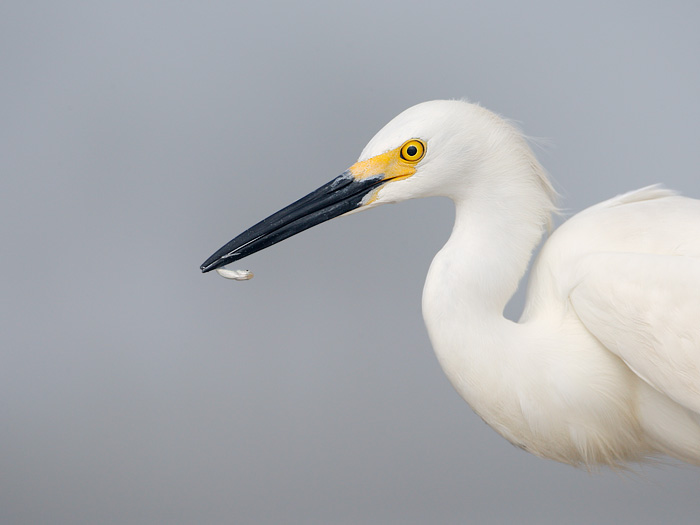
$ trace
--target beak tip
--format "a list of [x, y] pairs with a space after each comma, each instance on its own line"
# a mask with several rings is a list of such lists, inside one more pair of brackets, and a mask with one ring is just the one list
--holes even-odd
[[207, 273], [213, 270], [221, 264], [217, 264], [218, 260], [213, 260], [215, 261], [206, 260], [200, 267], [201, 272], [203, 273]]

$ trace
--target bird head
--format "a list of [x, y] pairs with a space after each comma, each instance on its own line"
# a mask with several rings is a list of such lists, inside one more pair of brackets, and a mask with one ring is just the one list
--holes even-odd
[[458, 100], [438, 100], [419, 104], [406, 110], [390, 121], [371, 139], [362, 152], [357, 162], [348, 170], [357, 178], [383, 175], [383, 183], [369, 191], [361, 209], [416, 198], [435, 196], [455, 197], [469, 183], [465, 174], [473, 173], [476, 160], [476, 146], [480, 143], [474, 136], [473, 128], [478, 127], [474, 112], [480, 107]]
[[332, 218], [368, 209], [382, 204], [429, 196], [446, 196], [457, 199], [471, 191], [488, 170], [480, 169], [480, 164], [492, 156], [503, 131], [513, 130], [506, 122], [481, 107], [458, 100], [439, 100], [421, 103], [406, 110], [393, 119], [370, 140], [357, 161], [339, 176], [312, 192], [253, 226], [219, 249], [201, 265], [201, 271], [207, 272], [231, 263]]

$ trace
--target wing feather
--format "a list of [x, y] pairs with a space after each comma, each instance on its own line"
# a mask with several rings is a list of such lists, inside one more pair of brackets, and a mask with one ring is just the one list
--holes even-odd
[[581, 263], [581, 281], [571, 290], [570, 299], [575, 311], [587, 329], [610, 351], [622, 359], [636, 374], [650, 385], [692, 411], [700, 414], [700, 260], [693, 257], [628, 253], [600, 253], [587, 256]]

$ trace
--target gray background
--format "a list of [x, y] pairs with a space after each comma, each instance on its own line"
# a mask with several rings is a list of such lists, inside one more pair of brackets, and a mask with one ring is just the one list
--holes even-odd
[[[257, 275], [250, 283], [236, 283], [199, 273], [198, 266], [212, 252], [246, 227], [343, 171], [382, 124], [410, 105], [427, 99], [466, 97], [520, 122], [528, 135], [546, 138], [552, 145], [537, 153], [563, 195], [561, 205], [571, 213], [620, 192], [660, 181], [689, 195], [700, 196], [700, 35], [698, 2], [534, 2], [349, 2], [344, 4], [283, 2], [27, 2], [4, 2], [0, 8], [0, 139], [2, 259], [0, 402], [0, 522], [4, 524], [159, 523], [697, 523], [700, 512], [700, 469], [675, 466], [637, 468], [634, 474], [584, 472], [517, 451], [480, 421], [447, 383], [430, 348], [419, 311], [422, 285], [430, 260], [449, 234], [453, 212], [448, 200], [412, 201], [327, 223], [244, 261]], [[517, 315], [523, 298], [515, 298], [508, 315]]]

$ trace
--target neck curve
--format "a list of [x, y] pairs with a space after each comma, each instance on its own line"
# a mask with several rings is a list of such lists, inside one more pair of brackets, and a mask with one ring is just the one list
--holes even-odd
[[[525, 145], [525, 151], [512, 148], [505, 151], [519, 155], [489, 155], [479, 171], [469, 176], [471, 183], [462, 193], [450, 195], [456, 206], [455, 223], [450, 238], [433, 260], [426, 281], [423, 294], [423, 315], [433, 347], [443, 369], [455, 388], [479, 414], [480, 396], [472, 386], [476, 384], [490, 384], [484, 378], [495, 373], [494, 360], [501, 359], [506, 363], [522, 340], [521, 326], [504, 318], [503, 311], [526, 270], [533, 251], [547, 226], [554, 208], [551, 187], [529, 149]], [[491, 384], [496, 385], [500, 382], [495, 376]]]
[[[506, 305], [515, 292], [519, 282], [526, 270], [531, 257], [545, 230], [550, 227], [552, 214], [556, 209], [554, 202], [556, 195], [544, 171], [519, 133], [506, 123], [500, 140], [492, 142], [482, 148], [481, 160], [464, 179], [469, 182], [455, 187], [447, 196], [455, 203], [455, 221], [450, 238], [434, 259], [429, 271], [424, 292], [424, 315], [427, 321], [433, 311], [445, 310], [439, 303], [450, 304], [452, 312], [473, 308], [471, 314], [501, 316]], [[445, 302], [445, 296], [452, 299]]]

